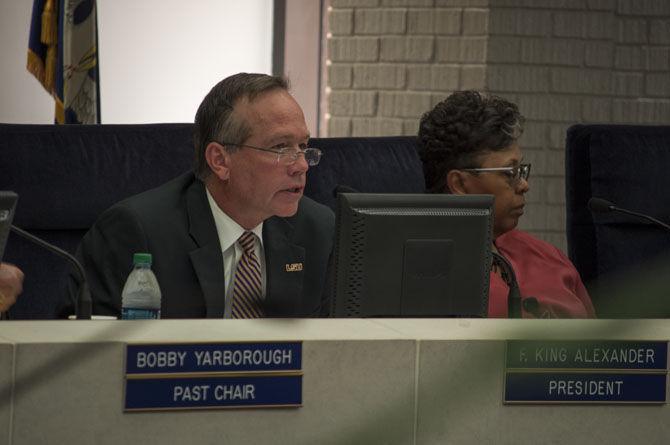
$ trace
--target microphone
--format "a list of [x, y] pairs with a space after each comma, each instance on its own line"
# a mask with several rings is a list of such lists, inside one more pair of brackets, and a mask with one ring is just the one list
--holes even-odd
[[618, 207], [612, 203], [604, 199], [595, 197], [591, 197], [588, 202], [588, 208], [595, 213], [599, 213], [618, 212], [633, 216], [651, 222], [657, 226], [669, 231], [670, 231], [670, 225], [662, 222], [657, 219], [647, 215]]
[[493, 259], [493, 263], [500, 267], [503, 280], [505, 281], [509, 288], [508, 297], [508, 312], [509, 318], [521, 318], [522, 314], [521, 307], [522, 309], [522, 302], [517, 279], [513, 268], [507, 259], [503, 256], [495, 251], [491, 251]]
[[525, 298], [522, 303], [523, 309], [527, 312], [531, 314], [536, 318], [545, 318], [542, 313], [540, 313], [539, 303], [536, 297], [529, 296]]
[[74, 267], [76, 272], [79, 288], [76, 305], [76, 319], [91, 319], [92, 309], [92, 302], [90, 293], [86, 279], [83, 267], [75, 257], [67, 252], [11, 224], [10, 230], [31, 242], [36, 244], [45, 249], [69, 261]]
[[614, 210], [615, 206], [610, 202], [604, 199], [595, 197], [591, 197], [588, 202], [588, 208], [593, 212], [602, 213], [606, 213]]

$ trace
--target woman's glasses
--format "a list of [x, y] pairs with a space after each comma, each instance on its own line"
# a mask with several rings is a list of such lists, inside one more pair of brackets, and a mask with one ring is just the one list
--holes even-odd
[[528, 182], [529, 174], [530, 176], [531, 164], [529, 163], [524, 163], [517, 166], [511, 167], [502, 167], [480, 168], [465, 168], [460, 170], [467, 171], [476, 173], [485, 172], [498, 172], [506, 175], [512, 185], [517, 185], [522, 179]]

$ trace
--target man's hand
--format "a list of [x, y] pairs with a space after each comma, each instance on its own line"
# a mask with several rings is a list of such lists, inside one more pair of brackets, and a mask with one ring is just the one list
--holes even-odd
[[15, 303], [18, 296], [22, 291], [22, 287], [24, 276], [23, 272], [15, 266], [7, 263], [0, 263], [0, 312], [3, 312], [7, 310]]

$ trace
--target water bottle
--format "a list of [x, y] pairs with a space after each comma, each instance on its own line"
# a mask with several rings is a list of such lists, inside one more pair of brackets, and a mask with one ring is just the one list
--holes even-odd
[[122, 292], [122, 319], [160, 319], [161, 297], [161, 293], [159, 285], [155, 276], [151, 269], [152, 259], [152, 255], [148, 253], [134, 253], [133, 260], [134, 267], [127, 279]]

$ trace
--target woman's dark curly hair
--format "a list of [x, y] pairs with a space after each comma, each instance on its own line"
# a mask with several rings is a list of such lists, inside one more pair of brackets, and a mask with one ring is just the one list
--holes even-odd
[[500, 97], [492, 95], [487, 96], [474, 91], [460, 91], [452, 94], [422, 116], [419, 128], [419, 153], [423, 163], [427, 191], [434, 193], [443, 193], [448, 191], [446, 180], [448, 171], [455, 169], [476, 167], [477, 157], [487, 152], [505, 150], [522, 135], [524, 119], [516, 105]]

